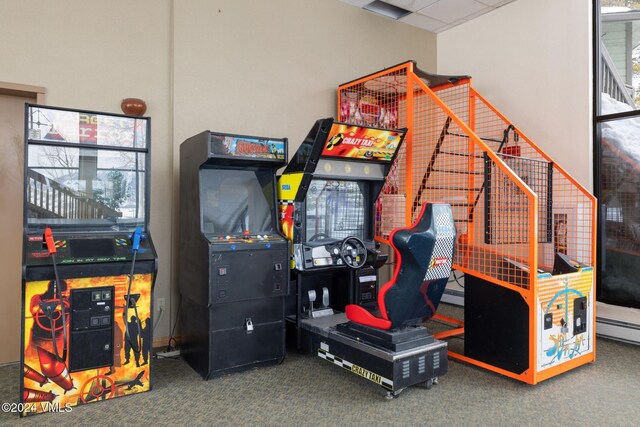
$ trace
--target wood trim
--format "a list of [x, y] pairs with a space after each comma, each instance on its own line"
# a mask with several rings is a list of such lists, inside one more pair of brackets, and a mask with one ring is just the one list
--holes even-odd
[[40, 86], [26, 85], [0, 81], [0, 95], [18, 96], [22, 97], [35, 98], [38, 104], [43, 104], [45, 101], [46, 88]]

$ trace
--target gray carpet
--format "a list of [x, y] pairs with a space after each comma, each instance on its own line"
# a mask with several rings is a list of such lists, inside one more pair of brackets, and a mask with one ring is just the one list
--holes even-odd
[[[603, 339], [597, 339], [597, 362], [577, 369], [534, 386], [524, 384], [476, 367], [453, 361], [449, 362], [449, 371], [433, 389], [411, 388], [403, 391], [398, 398], [386, 401], [384, 391], [374, 384], [316, 357], [290, 352], [282, 365], [233, 374], [205, 382], [180, 359], [154, 360], [154, 389], [150, 392], [73, 408], [70, 413], [36, 415], [21, 420], [14, 414], [0, 414], [0, 424], [22, 426], [68, 424], [93, 425], [293, 425], [441, 425], [445, 426], [472, 425], [633, 426], [640, 425], [640, 347]], [[19, 391], [19, 365], [0, 366], [0, 402], [16, 402]], [[458, 308], [444, 307], [445, 314], [451, 315]]]

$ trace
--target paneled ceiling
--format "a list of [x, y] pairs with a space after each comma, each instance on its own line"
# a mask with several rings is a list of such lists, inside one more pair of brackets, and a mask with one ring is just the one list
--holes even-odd
[[392, 19], [436, 33], [441, 32], [478, 17], [516, 0], [383, 0], [339, 0], [374, 13], [380, 14]]

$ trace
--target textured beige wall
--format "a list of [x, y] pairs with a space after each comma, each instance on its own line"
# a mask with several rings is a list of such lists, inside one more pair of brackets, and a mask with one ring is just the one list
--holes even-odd
[[383, 18], [337, 1], [327, 0], [280, 0], [260, 1], [238, 0], [175, 0], [174, 53], [174, 93], [176, 146], [186, 138], [205, 129], [261, 135], [290, 137], [290, 153], [295, 150], [317, 118], [334, 116], [336, 112], [336, 89], [339, 84], [409, 59], [416, 59], [423, 69], [435, 71], [436, 35]]
[[336, 115], [336, 89], [338, 84], [408, 59], [416, 59], [423, 70], [436, 71], [436, 35], [373, 15], [335, 0], [141, 0], [135, 1], [115, 0], [107, 2], [67, 0], [53, 2], [0, 0], [0, 81], [44, 86], [47, 90], [47, 103], [51, 105], [116, 112], [123, 97], [140, 97], [147, 101], [152, 122], [152, 157], [151, 232], [159, 254], [160, 269], [156, 286], [156, 297], [165, 297], [172, 316], [165, 316], [155, 332], [156, 337], [168, 336], [178, 303], [175, 281], [177, 277], [177, 241], [178, 210], [173, 205], [178, 199], [179, 144], [188, 137], [205, 129], [290, 138], [290, 153], [294, 152], [316, 119]]
[[[155, 295], [169, 297], [171, 241], [171, 210], [169, 193], [172, 186], [171, 161], [172, 153], [170, 87], [171, 8], [169, 0], [114, 0], [106, 2], [74, 0], [53, 1], [21, 0], [0, 0], [0, 81], [44, 86], [47, 91], [46, 101], [49, 105], [121, 113], [120, 103], [123, 98], [134, 97], [145, 99], [149, 107], [146, 114], [152, 118], [152, 140], [151, 233], [160, 257], [159, 271]], [[166, 315], [158, 328], [156, 336], [168, 335], [170, 317]], [[21, 285], [1, 281], [0, 287]]]
[[512, 121], [521, 130], [588, 189], [592, 190], [592, 121], [591, 2], [583, 0], [518, 0], [491, 13], [444, 32], [438, 35], [438, 72], [445, 74], [467, 74], [473, 76], [473, 86]]
[[[413, 58], [426, 70], [435, 71], [435, 34], [391, 21], [337, 1], [321, 0], [280, 0], [260, 1], [238, 0], [175, 0], [174, 39], [174, 177], [174, 185], [178, 185], [179, 157], [179, 144], [188, 137], [207, 129], [224, 132], [289, 138], [289, 154], [293, 154], [317, 119], [336, 115], [336, 89], [339, 84]], [[174, 239], [177, 243], [179, 212], [174, 209]], [[177, 245], [174, 245], [174, 274], [177, 274]], [[177, 186], [174, 200], [178, 200]]]

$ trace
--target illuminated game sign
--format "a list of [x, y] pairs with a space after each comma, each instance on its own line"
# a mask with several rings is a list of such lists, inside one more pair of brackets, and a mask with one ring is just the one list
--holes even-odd
[[404, 137], [404, 131], [389, 130], [363, 127], [338, 123], [334, 123], [326, 141], [322, 152], [322, 156], [329, 157], [337, 157], [390, 162], [393, 158], [399, 147]]
[[148, 142], [147, 133], [149, 120], [145, 118], [138, 118], [114, 115], [36, 106], [31, 106], [28, 111], [27, 124], [28, 139], [52, 142], [62, 142], [76, 144], [92, 144], [102, 146], [112, 146], [128, 148], [145, 148]]
[[217, 155], [256, 159], [277, 160], [285, 160], [286, 153], [284, 140], [268, 139], [264, 139], [252, 137], [217, 134], [211, 134], [211, 142], [210, 149], [212, 154]]

